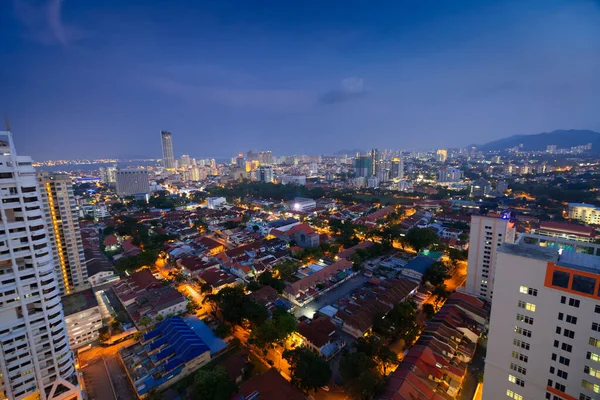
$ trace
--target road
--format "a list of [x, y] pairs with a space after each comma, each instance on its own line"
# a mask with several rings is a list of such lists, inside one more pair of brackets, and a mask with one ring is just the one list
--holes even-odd
[[309, 318], [313, 318], [313, 315], [321, 308], [334, 303], [354, 290], [364, 285], [369, 278], [364, 276], [362, 273], [351, 278], [339, 285], [339, 286], [320, 296], [315, 300], [308, 304], [295, 310], [294, 315], [298, 318], [302, 316], [305, 316]]
[[94, 360], [98, 358], [103, 356], [107, 357], [116, 355], [120, 348], [129, 346], [136, 342], [134, 339], [129, 339], [127, 340], [112, 346], [106, 347], [101, 346], [97, 346], [93, 347], [88, 350], [81, 353], [77, 356], [80, 364], [90, 363]]
[[479, 343], [472, 361], [467, 368], [467, 374], [463, 382], [461, 391], [456, 400], [472, 400], [474, 396], [477, 386], [477, 375], [484, 372], [485, 357], [487, 349], [487, 341], [485, 340]]
[[84, 384], [86, 396], [88, 400], [117, 400], [112, 389], [110, 379], [104, 364], [102, 358], [98, 357], [81, 369], [83, 376]]

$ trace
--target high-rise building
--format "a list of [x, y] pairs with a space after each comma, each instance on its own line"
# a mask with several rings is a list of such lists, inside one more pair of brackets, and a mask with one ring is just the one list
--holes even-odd
[[358, 153], [354, 161], [354, 171], [355, 177], [363, 177], [367, 178], [373, 176], [373, 165], [371, 157], [368, 156], [358, 155]]
[[508, 398], [515, 399], [598, 399], [600, 391], [600, 256], [600, 246], [596, 245], [593, 254], [584, 254], [571, 251], [561, 251], [552, 247], [542, 247], [525, 243], [526, 233], [514, 244], [505, 244], [498, 249], [497, 264], [486, 357], [483, 394], [484, 399]]
[[372, 176], [376, 176], [378, 167], [379, 159], [378, 150], [376, 149], [372, 149], [370, 153], [371, 161], [371, 174]]
[[189, 166], [190, 166], [190, 156], [186, 154], [182, 155], [180, 160], [179, 163], [179, 167], [186, 168]]
[[175, 160], [174, 156], [173, 147], [172, 133], [168, 131], [162, 130], [161, 133], [161, 141], [162, 149], [163, 165], [165, 169], [171, 170], [175, 169]]
[[438, 182], [443, 183], [453, 182], [457, 182], [461, 181], [464, 177], [463, 171], [458, 168], [452, 167], [442, 168], [438, 171]]
[[99, 168], [100, 176], [102, 180], [103, 183], [108, 184], [114, 184], [116, 181], [116, 175], [117, 167], [118, 166], [114, 165], [113, 166], [101, 167]]
[[130, 196], [141, 193], [149, 193], [150, 191], [149, 176], [148, 171], [140, 169], [126, 169], [117, 171], [116, 176], [116, 184], [117, 194], [120, 196]]
[[447, 158], [447, 150], [445, 149], [440, 149], [436, 151], [436, 161], [441, 162], [446, 162]]
[[246, 165], [246, 162], [242, 153], [238, 154], [237, 158], [235, 158], [235, 166], [238, 168], [245, 169]]
[[513, 243], [515, 239], [516, 229], [510, 213], [506, 212], [501, 214], [489, 214], [486, 216], [472, 215], [471, 220], [468, 256], [468, 268], [466, 282], [466, 292], [481, 297], [492, 299], [494, 276], [496, 269], [496, 254], [498, 247], [505, 242]]
[[79, 215], [75, 202], [72, 184], [69, 175], [62, 173], [50, 173], [46, 171], [38, 171], [37, 178], [45, 218], [48, 229], [48, 236], [60, 289], [61, 295], [68, 294], [85, 289], [89, 286], [82, 241], [78, 219]]
[[273, 169], [271, 166], [267, 166], [261, 165], [256, 171], [257, 180], [263, 182], [273, 182]]
[[271, 151], [260, 151], [258, 154], [258, 160], [261, 165], [269, 165], [273, 164], [273, 156]]
[[395, 157], [397, 158], [393, 158], [391, 164], [391, 168], [390, 179], [397, 181], [398, 180], [402, 180], [404, 177], [404, 168], [403, 159], [400, 157]]
[[600, 224], [600, 208], [590, 204], [580, 203], [568, 203], [568, 214], [569, 218], [583, 222], [589, 224]]
[[481, 177], [471, 182], [471, 194], [470, 192], [471, 197], [485, 197], [491, 193], [491, 185], [489, 181], [482, 177]]
[[31, 157], [16, 156], [11, 132], [0, 132], [0, 195], [3, 199], [0, 203], [1, 232], [0, 257], [0, 399], [63, 399], [82, 398], [78, 384], [73, 354], [69, 346], [68, 338], [56, 275], [38, 190]]
[[247, 153], [247, 161], [251, 162], [254, 161], [258, 161], [258, 155], [255, 151], [251, 150], [250, 149]]

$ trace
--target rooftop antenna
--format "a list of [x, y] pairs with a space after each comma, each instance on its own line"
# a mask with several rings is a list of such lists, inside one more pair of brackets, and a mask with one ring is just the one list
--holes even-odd
[[10, 132], [11, 130], [10, 126], [10, 122], [7, 114], [5, 114], [5, 122], [6, 130]]

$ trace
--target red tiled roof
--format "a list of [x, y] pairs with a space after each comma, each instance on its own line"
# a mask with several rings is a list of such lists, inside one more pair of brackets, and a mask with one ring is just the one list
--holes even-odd
[[374, 243], [370, 241], [364, 241], [352, 247], [345, 249], [338, 254], [337, 257], [341, 259], [348, 259], [359, 249], [363, 249], [363, 250], [371, 247]]
[[385, 217], [395, 211], [395, 206], [390, 205], [376, 211], [362, 218], [363, 221], [367, 221], [374, 222], [379, 219]]
[[325, 346], [330, 340], [331, 335], [336, 332], [336, 326], [329, 318], [321, 317], [322, 318], [317, 318], [311, 321], [306, 320], [297, 324], [298, 332], [311, 343], [318, 348]]
[[118, 244], [118, 240], [116, 236], [114, 235], [109, 235], [105, 237], [103, 242], [105, 246], [113, 246]]
[[340, 260], [304, 278], [297, 281], [286, 287], [286, 291], [295, 295], [297, 295], [301, 290], [306, 291], [312, 286], [319, 282], [329, 278], [335, 274], [339, 270], [344, 270], [351, 267], [352, 263], [347, 260]]
[[[304, 395], [284, 378], [279, 373], [276, 369], [272, 368], [271, 369], [262, 374], [253, 377], [240, 386], [239, 393], [246, 398], [255, 393], [259, 396], [255, 398], [262, 400], [303, 400], [305, 399]], [[240, 398], [235, 396], [231, 399], [238, 399]]]
[[225, 271], [218, 269], [209, 269], [204, 271], [199, 274], [199, 278], [210, 285], [216, 288], [228, 284], [235, 282], [237, 279], [235, 276]]
[[259, 289], [249, 294], [248, 297], [253, 301], [260, 304], [265, 305], [270, 304], [268, 303], [273, 303], [277, 300], [278, 296], [277, 291], [273, 287], [269, 286], [264, 286]]
[[572, 224], [555, 222], [547, 221], [541, 221], [539, 231], [547, 231], [557, 233], [561, 233], [572, 234], [592, 238], [596, 236], [594, 228], [590, 227]]
[[315, 232], [311, 226], [307, 223], [302, 223], [292, 227], [292, 228], [285, 232], [283, 232], [289, 236], [290, 236], [294, 235], [299, 232], [305, 233], [307, 235], [314, 234]]

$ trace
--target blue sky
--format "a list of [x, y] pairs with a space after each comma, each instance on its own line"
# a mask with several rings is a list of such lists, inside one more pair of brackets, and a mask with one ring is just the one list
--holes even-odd
[[6, 0], [0, 3], [0, 112], [8, 114], [19, 152], [39, 159], [138, 156], [160, 156], [159, 130], [173, 131], [176, 155], [224, 157], [253, 149], [270, 149], [279, 154], [327, 154], [338, 150], [375, 147], [410, 149], [463, 146], [508, 136], [571, 128], [600, 130], [600, 2], [571, 0], [487, 1], [351, 1], [250, 1]]

